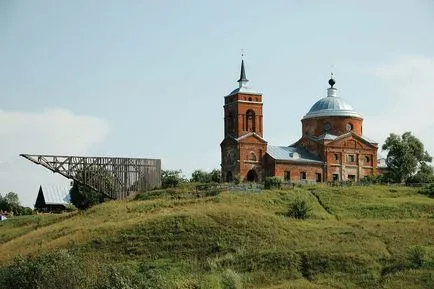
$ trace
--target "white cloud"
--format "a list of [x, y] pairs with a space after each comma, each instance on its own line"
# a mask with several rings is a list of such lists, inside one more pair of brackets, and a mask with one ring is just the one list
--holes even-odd
[[9, 191], [14, 191], [18, 193], [22, 202], [29, 206], [33, 205], [39, 184], [68, 184], [69, 181], [29, 162], [19, 157], [20, 153], [39, 154], [85, 154], [90, 148], [104, 140], [109, 132], [109, 124], [104, 120], [90, 116], [81, 116], [64, 109], [51, 109], [40, 113], [20, 112], [9, 112], [0, 110], [0, 193], [5, 193]]
[[410, 131], [424, 143], [427, 150], [433, 155], [434, 153], [434, 136], [433, 132], [434, 124], [434, 59], [426, 56], [418, 55], [405, 55], [396, 57], [389, 62], [378, 66], [374, 72], [385, 89], [385, 94], [380, 96], [382, 98], [381, 102], [387, 104], [383, 107], [381, 115], [366, 116], [364, 124], [367, 133], [382, 144], [387, 137], [392, 132], [400, 134], [406, 131]]

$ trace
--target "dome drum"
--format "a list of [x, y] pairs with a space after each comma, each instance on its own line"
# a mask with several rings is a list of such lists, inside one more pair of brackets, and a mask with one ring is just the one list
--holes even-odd
[[319, 136], [325, 133], [336, 135], [341, 135], [350, 132], [350, 131], [357, 135], [362, 136], [362, 124], [363, 120], [359, 118], [353, 117], [331, 116], [330, 117], [310, 118], [302, 120], [302, 127], [303, 135]]

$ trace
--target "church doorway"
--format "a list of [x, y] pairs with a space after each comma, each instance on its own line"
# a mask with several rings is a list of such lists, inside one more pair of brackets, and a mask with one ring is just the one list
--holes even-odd
[[249, 170], [247, 174], [247, 181], [250, 182], [257, 182], [258, 180], [258, 176], [255, 170], [251, 169], [253, 170]]
[[232, 173], [230, 170], [228, 173], [227, 171], [226, 178], [226, 182], [228, 182], [228, 183], [233, 181], [233, 178]]

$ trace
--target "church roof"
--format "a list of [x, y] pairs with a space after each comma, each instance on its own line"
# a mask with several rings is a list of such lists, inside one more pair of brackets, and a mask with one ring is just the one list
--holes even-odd
[[336, 96], [337, 94], [337, 89], [332, 86], [336, 83], [333, 78], [329, 81], [331, 87], [327, 89], [327, 96], [319, 100], [313, 105], [309, 111], [303, 118], [304, 119], [314, 118], [318, 117], [337, 116], [347, 116], [359, 118], [363, 117], [353, 109], [351, 105], [349, 105], [346, 101], [341, 98]]
[[323, 163], [318, 156], [313, 155], [305, 149], [300, 147], [290, 146], [267, 146], [267, 152], [273, 159], [278, 160], [290, 161], [304, 163], [310, 163], [321, 164]]

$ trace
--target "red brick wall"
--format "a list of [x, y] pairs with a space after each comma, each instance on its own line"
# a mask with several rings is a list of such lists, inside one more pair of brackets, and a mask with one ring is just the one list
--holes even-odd
[[[368, 148], [360, 149], [352, 149], [344, 147], [330, 147], [326, 149], [326, 160], [327, 164], [326, 179], [330, 181], [333, 180], [333, 174], [339, 174], [339, 180], [349, 180], [349, 175], [354, 175], [356, 182], [366, 176], [377, 174], [377, 148], [367, 149]], [[349, 155], [353, 156], [354, 161], [352, 163]], [[334, 158], [336, 154], [337, 159]]]
[[[236, 137], [238, 137], [250, 132], [247, 128], [247, 123], [246, 114], [249, 109], [255, 113], [255, 128], [254, 132], [263, 137], [263, 132], [262, 95], [238, 94], [231, 96], [227, 96], [225, 99], [224, 114], [225, 112], [225, 135], [230, 134]], [[233, 124], [233, 129], [230, 129], [230, 125], [231, 121], [229, 117], [231, 112], [234, 119], [232, 120]]]
[[302, 119], [302, 135], [309, 135], [318, 136], [324, 133], [324, 126], [327, 122], [331, 125], [331, 129], [328, 132], [331, 134], [338, 135], [338, 136], [343, 134], [348, 133], [347, 124], [351, 123], [353, 126], [353, 133], [357, 135], [362, 135], [362, 124], [363, 120], [358, 118], [350, 117], [342, 117], [337, 116], [333, 117], [325, 117], [306, 119]]
[[316, 182], [317, 177], [317, 173], [321, 174], [321, 179], [323, 179], [323, 168], [322, 164], [315, 165], [311, 164], [300, 164], [292, 163], [276, 162], [274, 170], [274, 175], [283, 179], [284, 177], [284, 172], [287, 171], [290, 173], [290, 182], [300, 182], [300, 172], [306, 172], [306, 181], [312, 182]]
[[[247, 175], [250, 170], [254, 170], [258, 176], [258, 181], [262, 181], [264, 177], [263, 165], [263, 161], [266, 150], [266, 144], [262, 143], [244, 142], [240, 142], [240, 149], [239, 151], [240, 157], [239, 161], [240, 165], [240, 180], [247, 179]], [[250, 159], [252, 153], [256, 156], [256, 161]]]

